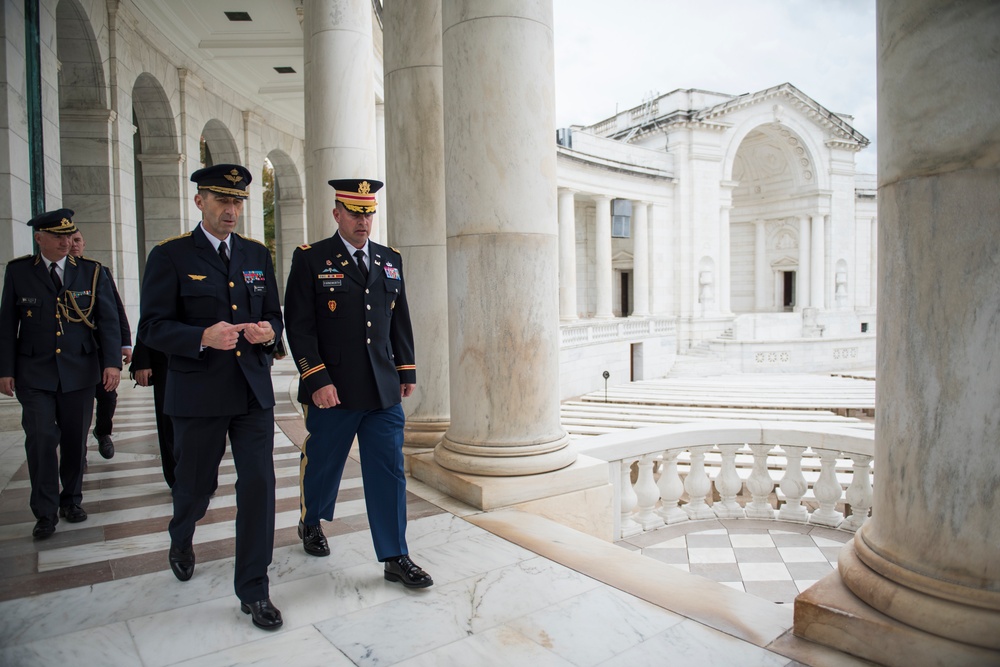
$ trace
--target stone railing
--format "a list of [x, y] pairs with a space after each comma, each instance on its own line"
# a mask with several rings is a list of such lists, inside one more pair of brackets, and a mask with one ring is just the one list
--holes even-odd
[[637, 318], [587, 319], [560, 325], [561, 347], [567, 347], [602, 342], [633, 340], [654, 337], [676, 335], [676, 317], [641, 317]]
[[872, 504], [873, 431], [817, 423], [740, 420], [715, 420], [618, 432], [577, 441], [578, 452], [609, 462], [617, 514], [614, 525], [616, 540], [690, 519], [745, 518], [790, 521], [855, 531], [866, 521]]

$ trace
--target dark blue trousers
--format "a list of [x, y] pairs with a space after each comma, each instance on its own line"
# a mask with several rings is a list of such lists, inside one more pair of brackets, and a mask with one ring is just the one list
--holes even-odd
[[243, 415], [212, 417], [171, 417], [174, 429], [176, 462], [175, 473], [176, 479], [172, 488], [174, 515], [168, 527], [172, 542], [184, 549], [191, 545], [197, 521], [204, 517], [211, 497], [218, 485], [218, 470], [225, 450], [228, 433], [237, 474], [236, 490], [235, 591], [241, 602], [250, 603], [269, 597], [267, 569], [272, 560], [275, 514], [275, 479], [273, 463], [273, 439], [274, 427], [273, 408], [262, 409], [255, 404]]
[[332, 521], [344, 467], [356, 435], [359, 445], [366, 508], [376, 555], [380, 561], [408, 553], [405, 537], [406, 511], [404, 461], [402, 452], [405, 418], [401, 405], [397, 404], [385, 409], [369, 410], [317, 409], [304, 405], [308, 436], [304, 444], [300, 460], [300, 492], [301, 520], [307, 525], [319, 525], [320, 519]]
[[15, 393], [22, 406], [22, 425], [25, 435], [25, 448], [31, 486], [29, 504], [36, 519], [44, 517], [56, 518], [59, 507], [81, 504], [83, 468], [86, 444], [94, 407], [94, 387], [73, 392], [49, 391], [17, 387]]

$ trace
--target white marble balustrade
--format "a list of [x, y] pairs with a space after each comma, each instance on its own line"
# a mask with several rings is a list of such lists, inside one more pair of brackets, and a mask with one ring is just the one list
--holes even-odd
[[[581, 452], [610, 462], [610, 482], [615, 486], [616, 536], [625, 537], [683, 521], [718, 518], [754, 518], [810, 523], [855, 532], [867, 519], [872, 503], [873, 432], [807, 422], [767, 422], [747, 420], [717, 420], [613, 433], [578, 443]], [[844, 517], [844, 502], [851, 507], [851, 515]], [[632, 484], [632, 465], [636, 465], [636, 481]], [[779, 509], [772, 506], [772, 498], [778, 499]]]
[[582, 320], [560, 324], [560, 344], [562, 348], [601, 342], [639, 340], [645, 338], [676, 335], [676, 317], [644, 317], [642, 318], [617, 318], [613, 320]]

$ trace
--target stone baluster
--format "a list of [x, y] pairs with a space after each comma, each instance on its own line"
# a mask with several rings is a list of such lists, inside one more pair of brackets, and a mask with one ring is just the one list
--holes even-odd
[[637, 499], [638, 513], [634, 520], [645, 530], [649, 530], [664, 526], [664, 520], [655, 513], [656, 504], [659, 499], [659, 490], [654, 480], [653, 469], [657, 454], [647, 454], [639, 459], [638, 466], [638, 476], [634, 489]]
[[658, 513], [667, 525], [689, 520], [688, 514], [679, 506], [679, 501], [684, 492], [684, 485], [678, 473], [677, 466], [677, 458], [680, 451], [664, 451], [660, 475], [657, 485], [660, 493], [661, 501], [661, 506]]
[[715, 479], [715, 486], [721, 497], [721, 501], [712, 506], [717, 517], [724, 518], [741, 518], [745, 516], [745, 512], [735, 499], [742, 488], [743, 482], [736, 469], [735, 459], [737, 452], [744, 446], [741, 444], [718, 445], [722, 458], [721, 468]]
[[835, 527], [839, 526], [844, 520], [843, 514], [836, 510], [836, 504], [841, 498], [843, 491], [836, 475], [836, 463], [838, 452], [827, 450], [813, 450], [819, 455], [821, 463], [820, 476], [814, 485], [813, 492], [819, 506], [809, 517], [809, 523]]
[[785, 503], [778, 512], [778, 519], [805, 523], [808, 519], [808, 512], [801, 502], [807, 490], [808, 486], [801, 469], [801, 460], [805, 447], [798, 447], [783, 445], [786, 458], [786, 468], [785, 473], [780, 482], [779, 487], [785, 497]]
[[632, 517], [632, 512], [638, 502], [638, 498], [633, 488], [631, 480], [631, 465], [636, 459], [627, 459], [620, 462], [621, 467], [620, 474], [620, 501], [621, 523], [621, 538], [632, 536], [642, 532], [642, 528]]
[[708, 519], [715, 518], [715, 514], [707, 504], [705, 499], [711, 491], [711, 481], [705, 469], [704, 461], [706, 452], [711, 450], [713, 446], [700, 446], [690, 448], [690, 468], [684, 486], [689, 496], [689, 504], [684, 508], [690, 519]]
[[767, 461], [772, 445], [766, 444], [754, 444], [750, 445], [753, 454], [753, 465], [751, 473], [747, 481], [747, 487], [751, 494], [752, 500], [745, 510], [747, 518], [774, 519], [776, 514], [769, 501], [769, 497], [774, 487], [774, 483], [768, 470]]
[[868, 518], [868, 514], [872, 505], [873, 495], [870, 474], [870, 465], [873, 457], [861, 455], [852, 455], [853, 467], [853, 478], [846, 492], [846, 501], [851, 507], [851, 513], [839, 527], [843, 529], [857, 531]]

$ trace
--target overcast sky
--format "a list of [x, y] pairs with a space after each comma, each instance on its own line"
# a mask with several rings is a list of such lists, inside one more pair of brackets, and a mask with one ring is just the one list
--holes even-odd
[[756, 92], [788, 81], [830, 111], [854, 115], [853, 127], [873, 142], [856, 156], [859, 172], [875, 173], [876, 109], [875, 0], [614, 0], [554, 0], [556, 101], [557, 127], [591, 124], [638, 105], [653, 94], [664, 94], [677, 89], [695, 88], [730, 94]]

